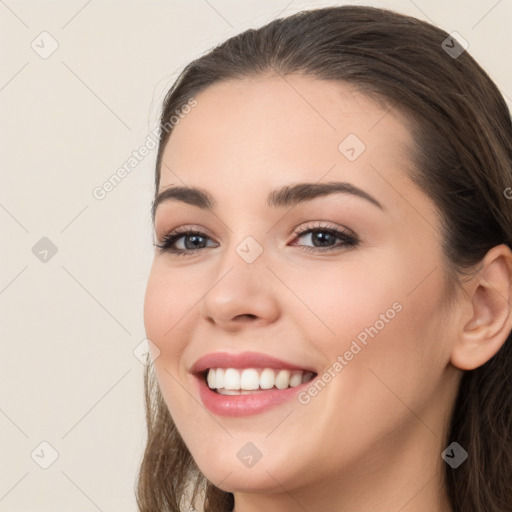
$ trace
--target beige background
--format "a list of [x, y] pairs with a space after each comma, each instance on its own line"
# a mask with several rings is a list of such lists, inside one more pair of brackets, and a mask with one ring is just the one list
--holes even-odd
[[[145, 339], [142, 312], [145, 284], [152, 258], [151, 206], [155, 149], [100, 201], [93, 196], [94, 188], [102, 185], [145, 141], [156, 121], [162, 97], [179, 70], [189, 61], [221, 41], [249, 27], [257, 27], [280, 15], [335, 2], [205, 0], [116, 2], [103, 0], [31, 1], [0, 0], [0, 115], [2, 126], [0, 150], [2, 157], [0, 197], [1, 251], [0, 284], [0, 512], [102, 512], [136, 511], [133, 488], [145, 437], [142, 395], [143, 366], [132, 351]], [[469, 44], [469, 51], [490, 74], [512, 105], [512, 67], [510, 63], [512, 4], [509, 0], [453, 1], [435, 0], [354, 2], [392, 8], [460, 33]], [[56, 254], [49, 253], [41, 238], [46, 237], [58, 248]], [[58, 43], [56, 51], [48, 57], [47, 53]]]

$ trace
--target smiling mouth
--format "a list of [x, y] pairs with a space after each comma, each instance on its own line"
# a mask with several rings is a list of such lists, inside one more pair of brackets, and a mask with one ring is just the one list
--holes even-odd
[[295, 370], [264, 368], [248, 368], [242, 369], [217, 367], [208, 369], [203, 372], [203, 377], [208, 387], [213, 391], [219, 394], [226, 395], [240, 395], [251, 394], [269, 390], [282, 390], [299, 386], [312, 380], [317, 374], [313, 372], [304, 370]]

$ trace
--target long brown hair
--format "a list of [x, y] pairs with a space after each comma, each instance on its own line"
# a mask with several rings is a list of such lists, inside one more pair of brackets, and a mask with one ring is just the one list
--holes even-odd
[[[155, 195], [158, 190], [163, 149], [173, 130], [168, 128], [171, 117], [194, 96], [216, 82], [265, 74], [274, 75], [298, 74], [350, 83], [386, 106], [400, 111], [408, 121], [415, 141], [413, 181], [433, 200], [443, 216], [443, 247], [449, 274], [460, 277], [480, 261], [491, 247], [504, 243], [512, 248], [512, 203], [505, 195], [512, 185], [512, 125], [509, 111], [495, 84], [461, 45], [446, 32], [425, 22], [384, 9], [355, 6], [341, 6], [304, 11], [232, 37], [185, 67], [164, 100], [155, 178]], [[496, 355], [478, 369], [464, 372], [444, 447], [456, 440], [468, 453], [468, 459], [455, 470], [445, 464], [445, 481], [452, 508], [458, 512], [512, 512], [512, 341], [511, 334]], [[233, 495], [216, 488], [201, 474], [175, 426], [160, 392], [152, 367], [148, 365], [145, 377], [147, 444], [138, 475], [137, 499], [140, 512], [162, 512], [187, 510], [197, 497], [206, 511], [221, 512], [233, 510]]]

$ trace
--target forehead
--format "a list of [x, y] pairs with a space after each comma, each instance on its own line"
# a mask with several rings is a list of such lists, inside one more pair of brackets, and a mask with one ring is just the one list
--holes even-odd
[[328, 173], [328, 179], [344, 179], [366, 187], [373, 180], [373, 188], [377, 187], [376, 173], [385, 173], [388, 180], [398, 183], [403, 177], [403, 171], [410, 166], [411, 135], [399, 113], [377, 103], [350, 84], [294, 75], [281, 76], [263, 76], [223, 82], [212, 85], [196, 96], [197, 105], [176, 125], [163, 152], [160, 190], [182, 181], [188, 185], [218, 190], [245, 192], [249, 194], [266, 183], [269, 189], [300, 181], [318, 181]]

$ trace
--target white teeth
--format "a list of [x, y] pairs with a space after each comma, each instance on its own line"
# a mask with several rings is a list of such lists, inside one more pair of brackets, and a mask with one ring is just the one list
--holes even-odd
[[240, 370], [232, 368], [210, 368], [207, 373], [207, 383], [210, 389], [217, 389], [219, 393], [226, 395], [246, 394], [252, 391], [270, 389], [274, 387], [278, 389], [285, 389], [289, 387], [296, 387], [303, 383], [308, 382], [316, 375], [313, 372], [298, 370], [291, 371], [286, 369], [278, 370], [267, 368], [260, 370], [252, 368]]
[[224, 369], [220, 368], [218, 368], [215, 373], [215, 388], [219, 388], [219, 387], [223, 388], [224, 386]]
[[216, 391], [220, 394], [225, 395], [240, 395], [253, 394], [254, 392], [255, 391], [243, 390], [233, 390], [223, 389], [219, 389]]
[[212, 389], [216, 387], [216, 371], [214, 370], [208, 372], [207, 379], [208, 386]]
[[279, 389], [285, 389], [289, 387], [290, 379], [291, 372], [288, 370], [280, 370], [275, 379], [275, 386]]
[[255, 390], [259, 388], [259, 376], [257, 370], [253, 369], [246, 369], [242, 371], [240, 379], [240, 385], [239, 389], [248, 390]]
[[224, 373], [224, 388], [230, 390], [240, 390], [240, 383], [241, 379], [240, 374], [237, 370], [232, 368], [227, 368]]
[[260, 376], [260, 384], [261, 389], [270, 389], [274, 387], [275, 381], [275, 374], [274, 370], [268, 368], [263, 370]]
[[293, 371], [290, 378], [290, 387], [295, 387], [301, 384], [302, 382], [302, 373], [304, 372], [301, 372]]

